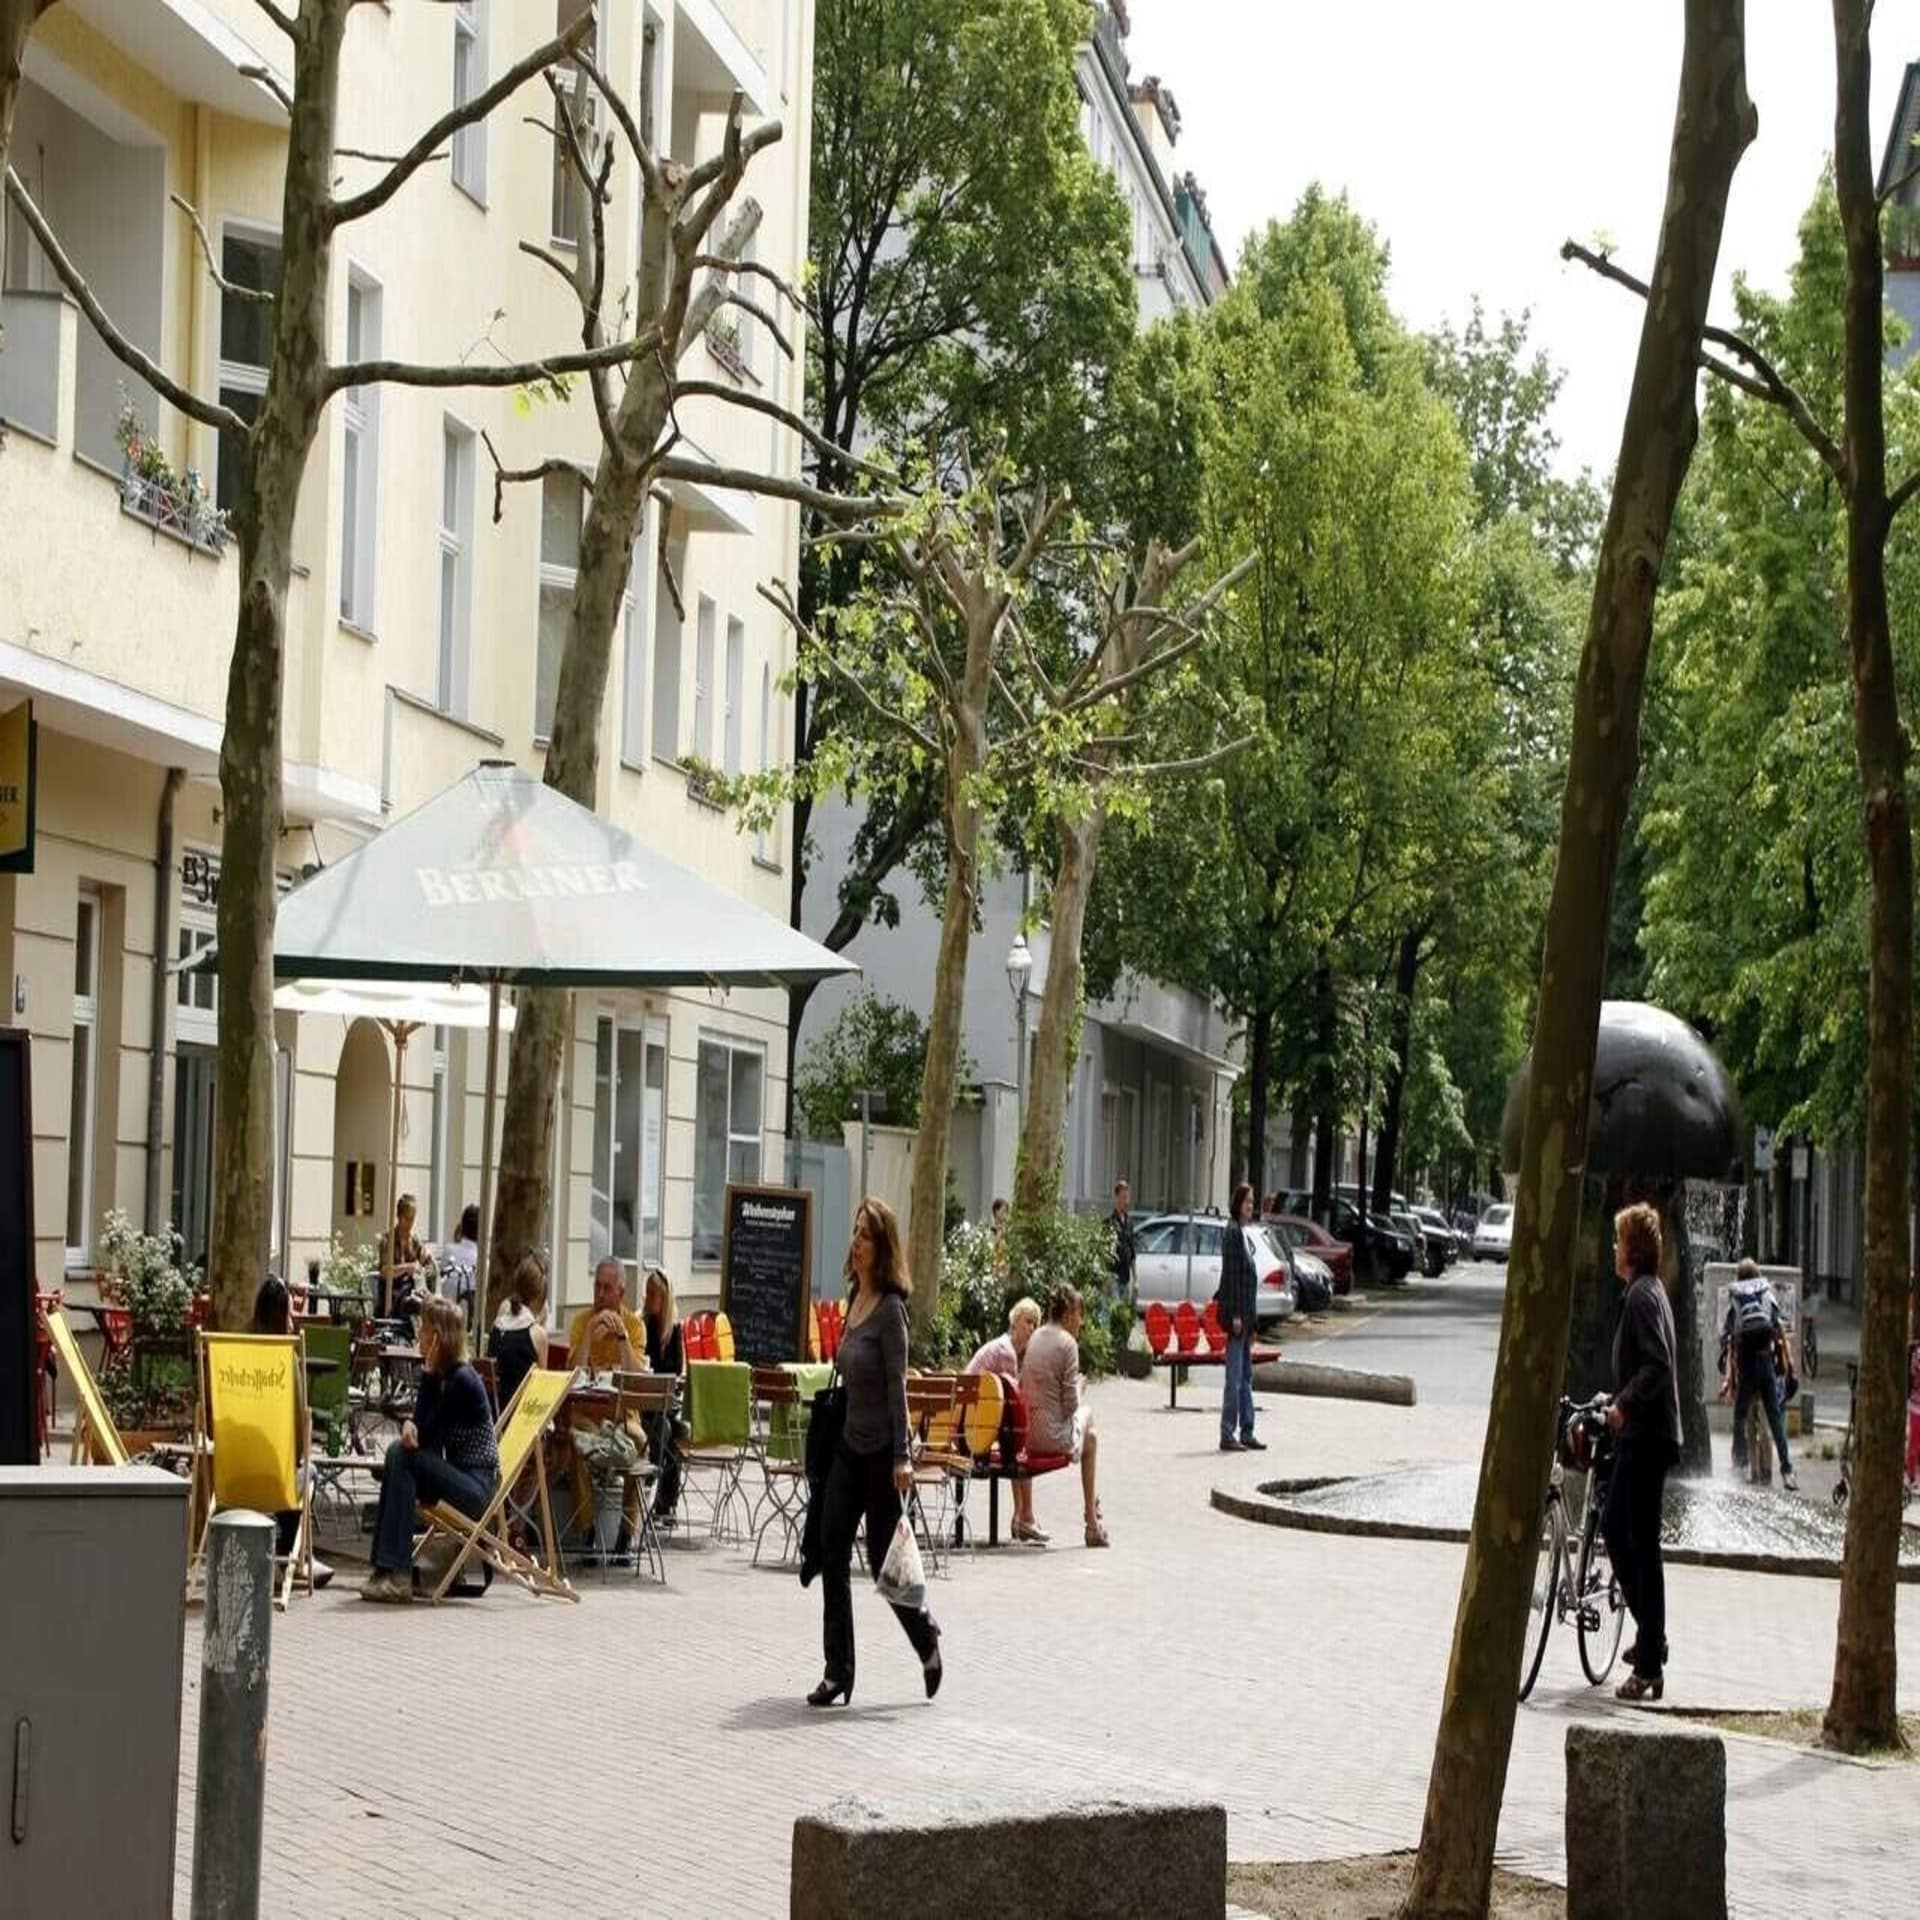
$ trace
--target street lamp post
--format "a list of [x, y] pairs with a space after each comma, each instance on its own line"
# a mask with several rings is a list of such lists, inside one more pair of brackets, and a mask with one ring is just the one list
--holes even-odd
[[1016, 1034], [1016, 1117], [1017, 1135], [1023, 1129], [1028, 1070], [1027, 1023], [1027, 988], [1033, 965], [1032, 957], [1023, 932], [1017, 931], [1007, 957], [1006, 972], [1014, 1003]]

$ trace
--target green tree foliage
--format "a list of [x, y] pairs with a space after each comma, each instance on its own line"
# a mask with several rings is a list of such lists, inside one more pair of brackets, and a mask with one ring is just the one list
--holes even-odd
[[[857, 1114], [859, 1090], [872, 1088], [885, 1102], [878, 1117], [890, 1126], [917, 1126], [927, 1040], [926, 1022], [910, 1007], [867, 990], [850, 999], [826, 1031], [806, 1049], [795, 1075], [795, 1109], [808, 1138], [839, 1141], [845, 1123]], [[972, 1070], [964, 1061], [960, 1070], [964, 1079]]]
[[[1660, 609], [1639, 842], [1648, 872], [1641, 936], [1651, 996], [1711, 1032], [1754, 1117], [1834, 1143], [1859, 1140], [1864, 1121], [1867, 1033], [1867, 875], [1853, 765], [1846, 618], [1844, 503], [1829, 473], [1778, 409], [1716, 383], [1706, 396], [1701, 439]], [[1801, 223], [1799, 256], [1782, 297], [1735, 282], [1739, 330], [1769, 356], [1822, 420], [1839, 415], [1844, 257], [1831, 183], [1824, 181]], [[1897, 520], [1887, 550], [1897, 664], [1903, 702], [1920, 698], [1920, 663], [1913, 640], [1920, 614], [1920, 542], [1911, 523]], [[1889, 436], [1897, 467], [1920, 446], [1920, 391], [1906, 374], [1888, 381]]]

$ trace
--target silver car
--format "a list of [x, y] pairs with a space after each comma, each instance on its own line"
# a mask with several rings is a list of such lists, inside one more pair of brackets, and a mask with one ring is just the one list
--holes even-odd
[[[1220, 1284], [1222, 1235], [1230, 1223], [1218, 1214], [1174, 1214], [1157, 1216], [1136, 1229], [1135, 1299], [1139, 1307], [1158, 1302], [1171, 1308], [1190, 1300], [1199, 1312], [1216, 1296]], [[1285, 1319], [1295, 1311], [1296, 1301], [1291, 1272], [1283, 1248], [1276, 1244], [1268, 1229], [1255, 1222], [1246, 1229], [1254, 1256], [1258, 1288], [1256, 1322], [1263, 1327]]]
[[1510, 1255], [1513, 1207], [1509, 1204], [1501, 1203], [1489, 1206], [1474, 1230], [1472, 1241], [1473, 1258], [1506, 1261]]

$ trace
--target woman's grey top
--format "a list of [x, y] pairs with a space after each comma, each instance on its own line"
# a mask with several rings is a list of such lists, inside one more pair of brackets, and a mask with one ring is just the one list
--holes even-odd
[[908, 1314], [904, 1298], [890, 1292], [856, 1325], [849, 1324], [838, 1349], [838, 1364], [846, 1389], [845, 1446], [854, 1453], [871, 1455], [890, 1448], [895, 1461], [907, 1461], [910, 1455], [905, 1386], [908, 1349]]

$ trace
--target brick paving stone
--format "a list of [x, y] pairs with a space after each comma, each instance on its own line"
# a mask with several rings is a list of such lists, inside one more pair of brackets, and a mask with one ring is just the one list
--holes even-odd
[[[1478, 1456], [1482, 1417], [1456, 1408], [1395, 1408], [1273, 1398], [1262, 1416], [1268, 1454], [1219, 1456], [1211, 1394], [1169, 1413], [1162, 1382], [1112, 1382], [1096, 1389], [1112, 1551], [1084, 1551], [1068, 1475], [1040, 1482], [1037, 1509], [1056, 1546], [962, 1556], [933, 1593], [949, 1670], [939, 1701], [927, 1704], [910, 1650], [877, 1599], [858, 1593], [859, 1683], [853, 1706], [814, 1713], [799, 1698], [820, 1672], [819, 1594], [732, 1551], [671, 1552], [668, 1589], [586, 1573], [578, 1607], [507, 1592], [437, 1610], [364, 1607], [341, 1578], [275, 1621], [263, 1907], [267, 1915], [541, 1916], [784, 1915], [792, 1819], [848, 1790], [907, 1796], [1031, 1783], [1093, 1794], [1139, 1791], [1217, 1797], [1227, 1806], [1233, 1858], [1302, 1858], [1412, 1846], [1418, 1834], [1463, 1554], [1453, 1545], [1356, 1539], [1253, 1526], [1209, 1509], [1210, 1486]], [[1920, 1772], [1859, 1766], [1737, 1737], [1728, 1741], [1729, 1882], [1738, 1914], [1909, 1915], [1920, 1826]], [[1835, 1583], [1687, 1568], [1670, 1571], [1671, 1700], [1715, 1706], [1816, 1704], [1826, 1697], [1838, 1591]], [[1563, 1880], [1564, 1729], [1575, 1716], [1628, 1713], [1583, 1684], [1571, 1633], [1556, 1632], [1535, 1697], [1520, 1713], [1499, 1842], [1503, 1863]], [[188, 1912], [199, 1629], [189, 1626], [177, 1912]], [[1920, 1710], [1920, 1588], [1902, 1588], [1903, 1706]]]

